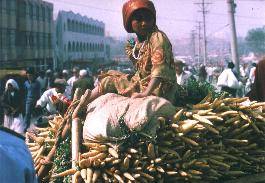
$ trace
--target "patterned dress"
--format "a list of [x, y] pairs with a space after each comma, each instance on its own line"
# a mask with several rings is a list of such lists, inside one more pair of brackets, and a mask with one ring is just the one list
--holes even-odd
[[136, 69], [136, 73], [132, 76], [116, 71], [111, 70], [104, 74], [100, 75], [100, 82], [99, 86], [100, 92], [107, 93], [116, 93], [120, 94], [124, 96], [131, 96], [132, 93], [137, 92], [141, 92], [145, 91], [149, 83], [152, 78], [159, 78], [161, 81], [160, 85], [154, 90], [152, 94], [157, 96], [162, 97], [172, 102], [174, 101], [174, 96], [176, 89], [176, 74], [172, 50], [172, 46], [169, 40], [165, 34], [161, 31], [156, 28], [150, 33], [145, 41], [140, 43], [136, 41], [137, 42], [130, 43], [128, 42], [125, 49], [128, 56], [132, 62]]

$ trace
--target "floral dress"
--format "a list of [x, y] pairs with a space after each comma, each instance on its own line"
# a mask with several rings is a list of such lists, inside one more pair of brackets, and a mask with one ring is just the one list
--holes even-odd
[[143, 92], [147, 87], [149, 83], [152, 78], [159, 78], [161, 81], [160, 85], [154, 90], [152, 94], [167, 99], [172, 102], [174, 101], [174, 96], [176, 89], [176, 74], [171, 44], [165, 33], [164, 33], [156, 28], [148, 37], [145, 41], [140, 43], [136, 41], [128, 42], [125, 49], [128, 56], [132, 62], [136, 69], [136, 73], [132, 76], [116, 71], [111, 70], [104, 74], [100, 75], [100, 82], [99, 86], [100, 92], [107, 93], [117, 93], [125, 96], [129, 96], [135, 92]]

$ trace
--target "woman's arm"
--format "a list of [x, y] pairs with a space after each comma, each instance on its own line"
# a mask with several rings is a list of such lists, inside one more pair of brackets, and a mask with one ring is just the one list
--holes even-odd
[[136, 93], [132, 94], [132, 98], [140, 98], [145, 97], [151, 95], [154, 90], [158, 87], [161, 82], [161, 79], [156, 77], [154, 78], [152, 78], [149, 83], [145, 91], [141, 93]]

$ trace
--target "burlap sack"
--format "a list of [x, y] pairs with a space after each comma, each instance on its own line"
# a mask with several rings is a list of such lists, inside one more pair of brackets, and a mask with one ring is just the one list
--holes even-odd
[[97, 137], [104, 137], [108, 138], [115, 137], [119, 138], [124, 136], [128, 132], [124, 132], [124, 128], [120, 126], [119, 119], [124, 113], [124, 120], [126, 127], [131, 131], [143, 131], [149, 135], [154, 136], [158, 125], [157, 121], [157, 117], [162, 116], [170, 117], [174, 115], [176, 111], [175, 107], [168, 101], [162, 98], [154, 96], [150, 96], [143, 98], [138, 98], [134, 99], [111, 93], [109, 93], [98, 98], [88, 105], [87, 114], [85, 122], [83, 129], [83, 139], [93, 139]]

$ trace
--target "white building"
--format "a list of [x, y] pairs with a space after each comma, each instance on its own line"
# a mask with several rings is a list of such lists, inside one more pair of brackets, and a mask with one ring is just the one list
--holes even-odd
[[57, 62], [57, 66], [61, 68], [69, 68], [77, 65], [81, 67], [87, 67], [95, 65], [99, 65], [104, 64], [110, 60], [110, 50], [109, 39], [105, 35], [105, 24], [100, 21], [73, 13], [72, 11], [68, 12], [64, 11], [60, 11], [57, 18], [56, 23], [56, 45], [55, 51]]

